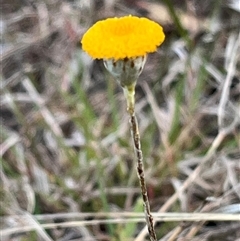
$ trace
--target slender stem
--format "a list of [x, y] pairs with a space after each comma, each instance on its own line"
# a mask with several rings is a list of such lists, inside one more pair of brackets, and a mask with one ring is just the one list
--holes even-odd
[[135, 151], [137, 159], [137, 170], [140, 184], [141, 190], [144, 206], [145, 216], [148, 228], [149, 235], [151, 241], [157, 241], [157, 239], [156, 234], [154, 229], [153, 218], [150, 211], [150, 206], [147, 191], [145, 177], [144, 173], [143, 158], [141, 147], [139, 130], [138, 126], [138, 122], [136, 117], [135, 115], [134, 108], [128, 108], [128, 111], [130, 115], [130, 118], [131, 132], [134, 144]]

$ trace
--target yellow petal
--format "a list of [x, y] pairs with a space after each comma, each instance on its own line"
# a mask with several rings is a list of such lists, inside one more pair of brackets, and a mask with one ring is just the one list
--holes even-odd
[[114, 18], [109, 18], [105, 20], [99, 21], [90, 28], [84, 35], [81, 42], [83, 50], [87, 52], [91, 57], [99, 59], [108, 59], [110, 58], [119, 59], [136, 57], [145, 55], [148, 53], [156, 51], [157, 47], [161, 45], [165, 38], [162, 27], [157, 23], [146, 18], [141, 18], [133, 16], [124, 16], [126, 17]]

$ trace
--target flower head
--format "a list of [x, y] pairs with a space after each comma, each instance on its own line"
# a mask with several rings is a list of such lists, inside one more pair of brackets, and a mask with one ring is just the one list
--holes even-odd
[[99, 59], [115, 59], [115, 60], [127, 58], [132, 58], [142, 56], [144, 56], [148, 53], [156, 51], [157, 47], [161, 45], [164, 40], [165, 36], [162, 28], [159, 24], [146, 18], [141, 18], [134, 16], [128, 16], [117, 18], [109, 18], [105, 20], [99, 21], [90, 28], [84, 35], [82, 39], [82, 46], [83, 50], [87, 52], [91, 57]]

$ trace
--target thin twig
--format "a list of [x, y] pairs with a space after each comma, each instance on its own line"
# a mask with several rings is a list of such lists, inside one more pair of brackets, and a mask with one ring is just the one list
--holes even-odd
[[[231, 205], [221, 207], [217, 213], [213, 212], [195, 213], [172, 212], [164, 213], [153, 212], [151, 213], [154, 218], [159, 221], [169, 222], [194, 221], [239, 221], [240, 203]], [[46, 222], [50, 220], [57, 219], [63, 219], [65, 220], [74, 219], [75, 221], [80, 220], [90, 220], [94, 221], [95, 219], [99, 219], [103, 220], [108, 219], [116, 219], [121, 218], [127, 221], [124, 222], [130, 222], [127, 220], [134, 218], [139, 218], [143, 221], [145, 215], [140, 212], [139, 213], [133, 212], [100, 212], [96, 213], [92, 212], [72, 212], [68, 213], [61, 213], [47, 214], [43, 214], [31, 215], [40, 222]], [[10, 215], [8, 216], [2, 216], [2, 220], [15, 219], [23, 220], [25, 215]]]
[[39, 109], [39, 110], [46, 122], [49, 126], [54, 134], [58, 137], [62, 137], [63, 135], [62, 131], [59, 125], [52, 114], [49, 110], [45, 105], [45, 103], [43, 99], [39, 94], [31, 82], [28, 78], [25, 78], [22, 82], [22, 84], [27, 91], [29, 95], [32, 99], [36, 105]]
[[227, 75], [224, 81], [220, 101], [218, 108], [218, 124], [219, 128], [224, 128], [224, 119], [226, 118], [227, 112], [226, 114], [226, 109], [227, 103], [229, 99], [230, 88], [232, 80], [236, 71], [236, 64], [238, 59], [238, 55], [239, 53], [238, 49], [240, 45], [240, 34], [239, 34], [234, 43], [232, 48], [232, 52], [230, 62], [227, 67], [228, 67], [228, 70]]
[[[134, 223], [145, 222], [145, 218], [144, 218], [142, 213], [119, 213], [113, 212], [111, 213], [105, 212], [101, 213], [65, 213], [53, 214], [31, 215], [32, 219], [43, 229], [65, 228], [72, 227], [86, 226], [102, 224], [115, 223], [128, 223], [132, 222]], [[156, 221], [173, 222], [178, 221], [176, 222], [186, 221], [190, 222], [203, 221], [239, 221], [239, 214], [217, 213], [151, 213]], [[14, 223], [16, 227], [7, 228], [0, 230], [0, 237], [4, 237], [10, 235], [19, 233], [28, 232], [36, 230], [36, 225], [32, 222], [23, 222], [23, 220], [26, 221], [26, 213], [20, 215], [14, 215], [3, 217], [3, 220], [9, 223]], [[55, 218], [72, 219], [76, 219], [78, 220], [59, 222], [55, 223], [50, 221]], [[84, 220], [93, 217], [98, 218], [93, 220]]]
[[153, 218], [151, 214], [149, 201], [148, 197], [146, 184], [144, 172], [143, 157], [142, 153], [140, 140], [140, 136], [137, 119], [135, 115], [135, 83], [134, 81], [131, 85], [125, 86], [123, 88], [124, 93], [127, 103], [127, 110], [130, 116], [130, 128], [133, 140], [135, 152], [137, 159], [137, 170], [143, 201], [146, 222], [149, 235], [151, 241], [157, 241], [156, 233], [155, 232]]
[[148, 230], [151, 241], [156, 241], [157, 239], [156, 234], [154, 229], [153, 218], [150, 211], [150, 206], [147, 191], [144, 173], [143, 158], [142, 152], [141, 148], [140, 137], [138, 126], [137, 118], [136, 118], [134, 110], [133, 111], [129, 111], [130, 117], [131, 131], [134, 144], [135, 151], [137, 159], [137, 169], [141, 190], [142, 196], [144, 204], [145, 216], [148, 228]]

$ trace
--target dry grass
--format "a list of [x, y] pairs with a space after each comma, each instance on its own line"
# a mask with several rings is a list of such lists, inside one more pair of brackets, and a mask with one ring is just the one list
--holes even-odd
[[1, 66], [1, 142], [0, 146], [1, 162], [1, 239], [5, 241], [44, 240], [73, 241], [120, 240], [147, 241], [141, 197], [135, 166], [124, 97], [120, 88], [103, 67], [102, 61], [92, 61], [81, 49], [79, 41], [88, 27], [97, 20], [111, 16], [134, 14], [151, 18], [162, 24], [166, 33], [166, 40], [157, 53], [150, 55], [138, 83], [136, 113], [139, 120], [148, 190], [158, 239], [163, 241], [239, 241], [240, 219], [240, 67], [239, 59], [240, 47], [239, 18], [240, 12], [235, 1], [181, 1], [164, 1], [163, 5], [156, 1], [73, 1], [45, 0], [32, 1], [4, 0], [2, 6], [1, 30], [3, 35]]

